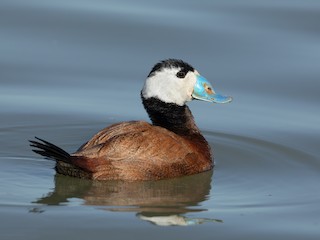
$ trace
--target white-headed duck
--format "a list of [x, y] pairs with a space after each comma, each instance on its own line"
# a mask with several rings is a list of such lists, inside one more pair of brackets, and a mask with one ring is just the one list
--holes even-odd
[[92, 137], [88, 142], [84, 144], [74, 153], [70, 154], [58, 147], [40, 138], [35, 138], [39, 141], [31, 141], [31, 146], [37, 148], [32, 150], [45, 157], [56, 161], [55, 169], [58, 173], [75, 177], [99, 180], [156, 180], [194, 174], [213, 169], [213, 160], [209, 145], [194, 122], [193, 116], [186, 103], [194, 99], [217, 103], [229, 103], [233, 98], [216, 94], [210, 83], [203, 77], [190, 65], [182, 60], [168, 59], [158, 63], [153, 67], [146, 80], [141, 93], [142, 102], [153, 124], [142, 121], [133, 121], [118, 123], [103, 129]]

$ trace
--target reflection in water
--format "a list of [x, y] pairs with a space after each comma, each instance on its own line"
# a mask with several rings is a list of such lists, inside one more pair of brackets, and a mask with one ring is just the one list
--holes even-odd
[[141, 214], [136, 215], [142, 220], [145, 220], [150, 222], [159, 226], [186, 226], [200, 224], [207, 222], [221, 222], [223, 221], [218, 219], [198, 218], [189, 218], [184, 216], [178, 215], [162, 216], [158, 216], [148, 217]]
[[139, 219], [151, 222], [157, 225], [165, 226], [174, 225], [181, 225], [179, 226], [199, 224], [206, 222], [222, 222], [222, 220], [198, 218], [189, 218], [183, 215], [189, 212], [194, 212], [205, 211], [208, 209], [192, 208], [194, 206], [198, 206], [201, 202], [205, 201], [211, 189], [212, 171], [186, 177], [167, 180], [155, 181], [129, 182], [125, 181], [94, 181], [90, 180], [73, 178], [57, 174], [55, 177], [55, 187], [54, 191], [47, 194], [47, 196], [36, 201], [36, 203], [51, 205], [59, 205], [64, 203], [68, 203], [68, 199], [73, 198], [78, 198], [84, 200], [84, 205], [99, 206], [108, 206], [103, 208], [109, 211], [130, 212], [136, 212]]

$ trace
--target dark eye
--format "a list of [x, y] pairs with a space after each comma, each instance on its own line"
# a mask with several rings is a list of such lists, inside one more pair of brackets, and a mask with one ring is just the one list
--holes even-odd
[[181, 71], [180, 71], [175, 75], [179, 78], [184, 78], [186, 74], [185, 72]]

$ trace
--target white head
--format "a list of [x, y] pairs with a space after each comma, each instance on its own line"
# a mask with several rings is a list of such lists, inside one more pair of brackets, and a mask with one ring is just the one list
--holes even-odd
[[181, 106], [187, 102], [196, 99], [213, 102], [223, 103], [232, 101], [230, 97], [224, 97], [215, 93], [210, 83], [204, 78], [190, 65], [182, 60], [173, 59], [169, 59], [160, 62], [153, 67], [146, 80], [142, 92], [142, 96], [146, 99], [154, 97], [166, 103], [174, 103]]
[[197, 78], [193, 68], [188, 64], [185, 63], [180, 60], [169, 59], [156, 64], [149, 74], [144, 86], [142, 90], [142, 94], [144, 98], [149, 98], [154, 97], [167, 103], [174, 103], [181, 106], [187, 102], [192, 100], [192, 94], [194, 86], [197, 80]]

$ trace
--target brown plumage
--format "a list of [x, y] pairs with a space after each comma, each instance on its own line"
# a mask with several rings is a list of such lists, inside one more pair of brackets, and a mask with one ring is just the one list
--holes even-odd
[[[184, 103], [193, 98], [185, 93], [186, 99], [182, 99], [183, 104], [178, 104], [174, 102], [175, 95], [165, 93], [164, 97], [156, 95], [149, 96], [158, 85], [153, 84], [143, 88], [141, 96], [143, 104], [153, 124], [142, 121], [132, 121], [115, 124], [100, 131], [74, 153], [70, 155], [60, 148], [40, 138], [30, 141], [34, 152], [56, 161], [56, 171], [61, 174], [75, 177], [99, 180], [154, 180], [177, 177], [199, 173], [212, 169], [213, 164], [210, 147], [195, 124], [193, 117], [189, 109]], [[170, 75], [173, 70], [180, 73], [179, 77], [168, 75], [171, 80], [170, 90], [172, 86], [172, 81], [176, 81], [181, 87], [182, 81], [192, 82], [193, 75], [198, 76], [196, 71], [188, 64], [179, 60], [170, 59], [159, 63], [152, 70], [148, 76], [153, 81], [157, 74], [161, 75], [167, 68]], [[181, 96], [177, 96], [177, 102], [181, 102]], [[159, 84], [166, 80], [159, 78]], [[172, 102], [167, 99], [172, 98]]]
[[[185, 136], [181, 136], [161, 127], [152, 125], [143, 121], [133, 121], [115, 124], [102, 130], [95, 135], [77, 151], [64, 160], [57, 159], [56, 165], [56, 169], [58, 173], [75, 177], [86, 178], [100, 180], [155, 180], [176, 177], [198, 173], [212, 169], [212, 163], [209, 146], [200, 133], [196, 131], [191, 135]], [[41, 143], [35, 141], [31, 141], [33, 147], [41, 148]]]

